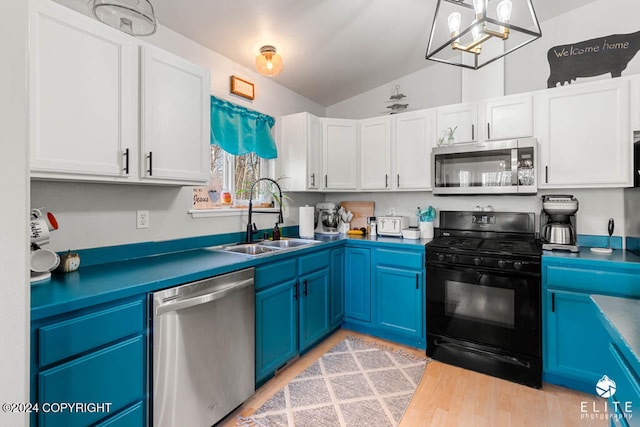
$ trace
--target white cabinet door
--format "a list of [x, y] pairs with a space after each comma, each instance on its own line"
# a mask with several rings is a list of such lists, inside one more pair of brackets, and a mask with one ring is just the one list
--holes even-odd
[[400, 189], [416, 189], [427, 190], [431, 188], [431, 151], [436, 137], [435, 132], [435, 109], [423, 110], [395, 115], [394, 134], [394, 168], [395, 178], [394, 187]]
[[279, 121], [280, 131], [280, 137], [278, 143], [278, 175], [286, 179], [285, 186], [288, 191], [299, 191], [314, 190], [321, 187], [322, 177], [322, 145], [320, 121], [317, 117], [305, 112], [281, 117]]
[[439, 139], [448, 128], [455, 129], [454, 135], [455, 143], [473, 142], [478, 140], [478, 111], [477, 104], [473, 103], [467, 104], [458, 104], [442, 107], [437, 109], [437, 127], [436, 134]]
[[536, 118], [539, 138], [540, 158], [539, 165], [540, 187], [554, 188], [571, 187], [623, 187], [632, 185], [632, 135], [629, 123], [629, 82], [621, 79], [614, 79], [607, 81], [581, 84], [541, 91], [536, 96]]
[[134, 39], [67, 8], [51, 2], [32, 2], [30, 18], [29, 52], [30, 66], [30, 158], [32, 177], [81, 180], [96, 180], [116, 181], [128, 177], [127, 164], [133, 160], [133, 149], [137, 144], [136, 111], [136, 61], [137, 49]]
[[485, 102], [484, 105], [486, 124], [484, 134], [485, 140], [497, 140], [521, 138], [533, 136], [533, 128], [532, 95], [523, 95], [504, 97], [498, 99]]
[[322, 134], [323, 144], [323, 170], [324, 188], [331, 190], [334, 189], [345, 189], [354, 190], [357, 188], [358, 164], [357, 121], [353, 120], [339, 119], [321, 119], [323, 130]]
[[359, 121], [360, 137], [360, 166], [361, 174], [360, 189], [366, 189], [385, 190], [391, 187], [391, 116], [384, 116]]
[[159, 180], [186, 183], [203, 183], [209, 181], [210, 109], [210, 80], [208, 70], [165, 51], [148, 46], [142, 46], [141, 52], [141, 174], [144, 180]]

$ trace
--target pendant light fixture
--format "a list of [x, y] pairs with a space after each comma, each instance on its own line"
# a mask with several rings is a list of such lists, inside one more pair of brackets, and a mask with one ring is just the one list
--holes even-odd
[[110, 26], [118, 29], [133, 36], [144, 36], [154, 34], [157, 28], [157, 21], [154, 14], [154, 10], [149, 0], [93, 0], [92, 13], [100, 21]]
[[472, 69], [478, 69], [508, 54], [541, 37], [541, 31], [531, 0], [438, 0], [428, 45], [426, 59]]
[[278, 54], [275, 47], [270, 45], [265, 45], [260, 48], [260, 52], [256, 58], [256, 69], [261, 75], [272, 77], [278, 75], [282, 71], [283, 65], [283, 61], [281, 55]]

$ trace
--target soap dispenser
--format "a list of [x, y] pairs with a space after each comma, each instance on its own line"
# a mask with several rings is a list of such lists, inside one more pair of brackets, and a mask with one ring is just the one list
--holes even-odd
[[278, 224], [276, 221], [273, 231], [273, 240], [280, 240], [280, 229]]

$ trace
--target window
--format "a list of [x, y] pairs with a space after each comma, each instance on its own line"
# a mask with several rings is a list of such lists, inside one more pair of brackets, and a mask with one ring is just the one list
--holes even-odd
[[[261, 159], [254, 153], [236, 156], [229, 154], [217, 145], [211, 145], [211, 177], [208, 189], [211, 201], [214, 207], [218, 208], [231, 207], [243, 207], [248, 205], [249, 193], [251, 185], [262, 176], [265, 176], [268, 169], [268, 160]], [[228, 191], [231, 195], [231, 199], [228, 204], [222, 195], [222, 191]], [[255, 193], [254, 198], [259, 197]]]

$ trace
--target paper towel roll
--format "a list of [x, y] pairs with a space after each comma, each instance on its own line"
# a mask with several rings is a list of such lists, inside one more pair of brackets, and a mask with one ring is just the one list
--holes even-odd
[[312, 206], [300, 206], [299, 209], [299, 236], [302, 238], [314, 238], [314, 214], [315, 208]]

